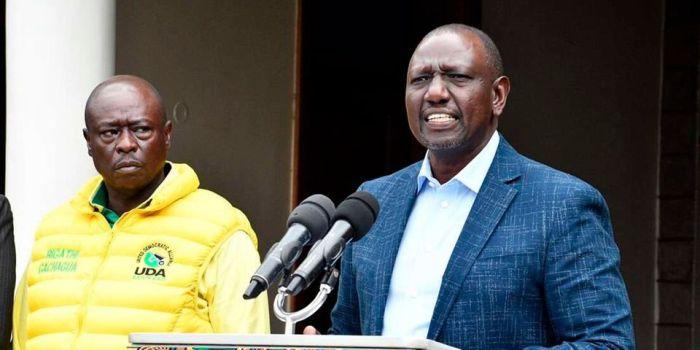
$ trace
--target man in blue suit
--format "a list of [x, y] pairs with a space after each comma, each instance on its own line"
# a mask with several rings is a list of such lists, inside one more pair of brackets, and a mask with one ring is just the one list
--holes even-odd
[[408, 68], [405, 99], [409, 126], [416, 139], [429, 150], [424, 160], [390, 175], [362, 184], [361, 189], [373, 193], [380, 202], [381, 212], [371, 231], [362, 239], [350, 245], [343, 255], [338, 300], [332, 314], [331, 333], [423, 337], [464, 349], [634, 349], [634, 341], [629, 301], [619, 267], [619, 252], [614, 240], [608, 209], [600, 193], [583, 181], [526, 158], [516, 152], [496, 130], [506, 103], [511, 84], [503, 72], [500, 54], [491, 39], [480, 30], [463, 25], [447, 25], [431, 31], [416, 48]]

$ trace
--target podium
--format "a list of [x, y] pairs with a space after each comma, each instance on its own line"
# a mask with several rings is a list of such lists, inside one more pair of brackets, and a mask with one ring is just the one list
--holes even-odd
[[441, 350], [454, 350], [455, 348], [427, 339], [372, 336], [345, 336], [323, 335], [314, 336], [306, 335], [251, 335], [229, 334], [186, 334], [164, 333], [134, 333], [129, 336], [130, 345], [128, 349], [157, 350], [214, 349], [314, 349], [352, 349], [356, 350], [369, 349], [404, 349]]

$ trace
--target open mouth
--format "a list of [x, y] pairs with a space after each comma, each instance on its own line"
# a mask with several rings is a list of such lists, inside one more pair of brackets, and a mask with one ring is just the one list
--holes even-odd
[[445, 113], [434, 113], [428, 115], [425, 119], [426, 123], [429, 127], [439, 129], [443, 128], [448, 127], [456, 123], [459, 118], [453, 115]]

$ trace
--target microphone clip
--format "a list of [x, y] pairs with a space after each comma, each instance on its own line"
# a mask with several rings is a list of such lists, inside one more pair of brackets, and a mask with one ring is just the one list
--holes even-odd
[[290, 294], [285, 286], [280, 287], [274, 301], [273, 310], [276, 317], [281, 321], [285, 323], [285, 335], [290, 335], [294, 334], [294, 330], [296, 323], [305, 320], [314, 314], [323, 304], [327, 299], [328, 296], [337, 285], [339, 278], [339, 270], [335, 267], [330, 267], [326, 272], [322, 280], [316, 297], [305, 307], [299, 311], [291, 312], [285, 311], [285, 303], [286, 299]]

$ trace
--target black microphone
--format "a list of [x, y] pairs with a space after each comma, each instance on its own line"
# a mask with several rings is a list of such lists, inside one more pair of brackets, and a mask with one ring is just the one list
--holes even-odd
[[326, 236], [315, 246], [311, 250], [305, 259], [293, 274], [286, 288], [291, 295], [296, 295], [310, 284], [318, 275], [322, 271], [327, 268], [332, 267], [341, 255], [346, 244], [353, 239], [358, 240], [367, 233], [373, 224], [379, 212], [379, 202], [368, 192], [359, 191], [352, 194], [340, 203], [333, 218], [333, 225]]
[[331, 219], [335, 213], [335, 207], [332, 201], [324, 195], [316, 194], [307, 198], [291, 212], [287, 222], [288, 229], [281, 241], [271, 247], [260, 266], [251, 278], [250, 283], [243, 296], [244, 300], [256, 297], [280, 277], [281, 272], [285, 269], [289, 269], [298, 258], [304, 246], [312, 244], [324, 236], [330, 225]]

